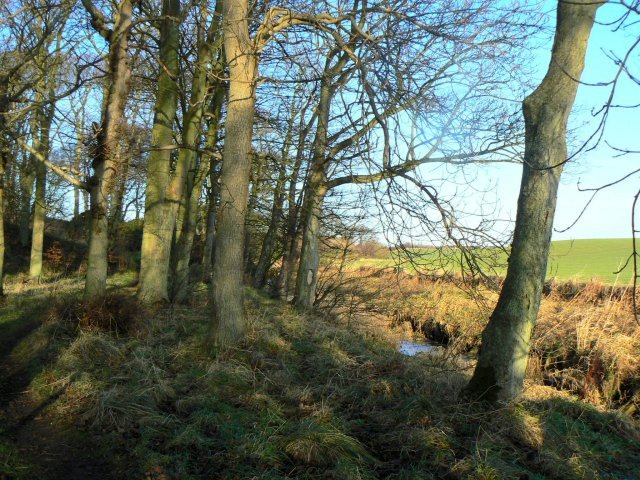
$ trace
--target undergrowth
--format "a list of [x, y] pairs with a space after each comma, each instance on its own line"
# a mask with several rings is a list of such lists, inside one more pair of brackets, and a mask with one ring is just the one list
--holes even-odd
[[[115, 333], [103, 328], [70, 328], [64, 318], [52, 319], [24, 341], [23, 355], [35, 339], [57, 343], [59, 354], [31, 382], [30, 395], [43, 400], [64, 383], [65, 389], [47, 409], [51, 419], [101, 439], [102, 444], [119, 463], [118, 478], [177, 479], [379, 479], [458, 478], [462, 479], [633, 478], [640, 463], [640, 432], [636, 420], [619, 413], [611, 413], [545, 386], [530, 387], [520, 403], [489, 412], [457, 397], [469, 375], [460, 364], [427, 356], [410, 358], [398, 353], [387, 330], [316, 314], [300, 315], [287, 306], [248, 289], [249, 335], [240, 346], [211, 354], [203, 343], [207, 333], [208, 308], [204, 294], [189, 307], [166, 308], [146, 318], [145, 327]], [[0, 466], [18, 478], [34, 478], [10, 444], [0, 442]]]
[[[640, 330], [631, 312], [630, 291], [596, 283], [580, 284], [565, 282], [552, 285], [542, 301], [532, 341], [532, 348], [527, 375], [529, 383], [552, 386], [560, 390], [568, 391], [593, 404], [610, 409], [620, 409], [630, 414], [640, 414]], [[488, 320], [497, 299], [497, 292], [459, 289], [449, 281], [425, 279], [403, 274], [397, 276], [369, 277], [370, 288], [382, 292], [371, 305], [372, 312], [386, 317], [397, 324], [411, 325], [416, 334], [447, 346], [451, 353], [475, 352], [480, 343], [480, 335]], [[381, 290], [376, 282], [387, 285], [386, 290]]]

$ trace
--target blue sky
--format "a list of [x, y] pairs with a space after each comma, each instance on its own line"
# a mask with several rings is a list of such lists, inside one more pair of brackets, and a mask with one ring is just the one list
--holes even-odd
[[[565, 171], [560, 188], [555, 223], [554, 239], [603, 238], [631, 237], [631, 206], [633, 197], [640, 186], [640, 173], [619, 184], [598, 193], [583, 215], [573, 227], [565, 232], [559, 232], [574, 222], [590, 197], [590, 193], [578, 191], [578, 187], [597, 187], [615, 180], [640, 167], [640, 154], [621, 156], [606, 145], [605, 141], [614, 146], [639, 151], [640, 147], [640, 109], [614, 109], [608, 119], [601, 144], [592, 151], [579, 155]], [[615, 74], [617, 67], [605, 54], [613, 51], [619, 56], [623, 55], [640, 33], [640, 24], [613, 33], [611, 26], [597, 24], [592, 31], [582, 81], [586, 84], [580, 85], [570, 122], [570, 128], [575, 128], [574, 144], [578, 145], [589, 137], [600, 120], [592, 116], [592, 112], [604, 104], [609, 94], [609, 87], [593, 86], [587, 84], [609, 81]], [[506, 167], [497, 172], [499, 179], [499, 194], [504, 212], [514, 218], [521, 169], [517, 167]], [[625, 78], [618, 84], [614, 104], [640, 104], [640, 86]], [[610, 4], [599, 8], [597, 20], [603, 23], [609, 22], [621, 14], [621, 6]], [[551, 40], [537, 52], [539, 80], [545, 74], [550, 57]], [[640, 59], [637, 51], [630, 59], [629, 65], [635, 73], [639, 73]], [[555, 21], [555, 1], [548, 2], [552, 25]]]

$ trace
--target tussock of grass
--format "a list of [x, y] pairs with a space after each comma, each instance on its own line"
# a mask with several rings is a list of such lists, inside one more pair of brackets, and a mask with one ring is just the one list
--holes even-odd
[[636, 420], [593, 407], [546, 386], [533, 386], [521, 403], [491, 412], [462, 402], [457, 395], [469, 376], [464, 367], [444, 358], [407, 358], [395, 351], [394, 336], [381, 326], [312, 315], [300, 316], [288, 307], [248, 289], [247, 313], [250, 328], [246, 341], [213, 357], [203, 345], [207, 330], [207, 307], [178, 307], [147, 317], [148, 328], [124, 336], [95, 329], [66, 331], [51, 321], [43, 329], [60, 332], [52, 340], [60, 345], [60, 355], [33, 381], [48, 384], [65, 381], [69, 386], [51, 408], [62, 419], [103, 438], [116, 457], [123, 459], [127, 478], [316, 479], [532, 478], [582, 478], [590, 471], [603, 478], [632, 478], [640, 458], [639, 430]]
[[296, 426], [295, 431], [280, 441], [285, 452], [295, 460], [309, 465], [326, 466], [336, 465], [339, 461], [356, 463], [374, 463], [374, 459], [359, 441], [341, 431], [333, 425], [320, 423], [307, 419], [305, 419]]

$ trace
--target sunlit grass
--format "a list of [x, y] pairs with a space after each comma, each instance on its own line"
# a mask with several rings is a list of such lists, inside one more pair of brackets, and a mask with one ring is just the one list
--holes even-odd
[[[632, 239], [583, 239], [585, 240], [552, 241], [548, 264], [547, 279], [555, 278], [562, 281], [573, 280], [586, 282], [594, 280], [603, 282], [607, 284], [628, 285], [633, 275], [633, 266], [630, 262], [622, 272], [617, 273], [626, 263], [632, 252]], [[390, 253], [384, 258], [356, 258], [348, 265], [353, 268], [365, 267], [390, 268], [400, 265], [404, 270], [410, 273], [426, 271], [433, 273], [460, 273], [459, 261], [451, 259], [456, 256], [453, 250], [441, 256], [435, 249], [413, 249], [413, 263], [403, 255], [394, 255]], [[496, 273], [504, 276], [507, 255], [501, 252], [496, 255], [497, 264]]]
[[[63, 393], [43, 412], [49, 422], [71, 425], [93, 438], [100, 438], [104, 454], [117, 459], [122, 478], [337, 479], [465, 478], [584, 478], [595, 471], [600, 478], [631, 479], [640, 460], [640, 431], [634, 419], [597, 408], [549, 387], [532, 386], [519, 403], [488, 412], [458, 397], [469, 375], [465, 362], [427, 356], [408, 358], [396, 351], [397, 332], [382, 318], [360, 317], [348, 323], [338, 317], [296, 313], [292, 308], [247, 288], [248, 337], [241, 345], [212, 355], [204, 344], [209, 318], [206, 291], [199, 289], [190, 306], [179, 306], [142, 314], [141, 328], [119, 336], [93, 328], [74, 330], [64, 321], [54, 318], [21, 342], [16, 352], [26, 358], [45, 347], [58, 353], [36, 373], [26, 394], [41, 402], [65, 385]], [[466, 296], [445, 283], [426, 286], [413, 279], [411, 285], [430, 297], [415, 299], [414, 309], [460, 321], [473, 315], [473, 308], [462, 301]], [[11, 443], [0, 444], [0, 462], [11, 477], [33, 478], [39, 472], [29, 469], [29, 458], [20, 457]], [[590, 333], [610, 326], [601, 322], [588, 327]], [[564, 304], [569, 315], [576, 315], [579, 305]]]

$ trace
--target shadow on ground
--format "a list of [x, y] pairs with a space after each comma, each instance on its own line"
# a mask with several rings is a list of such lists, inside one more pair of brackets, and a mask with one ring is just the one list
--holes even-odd
[[57, 335], [56, 328], [45, 323], [52, 297], [44, 298], [13, 298], [0, 307], [0, 479], [26, 479], [31, 478], [64, 479], [112, 478], [112, 460], [101, 457], [98, 442], [76, 427], [71, 420], [61, 417], [53, 407], [58, 399], [65, 393], [71, 381], [51, 386], [47, 395], [33, 393], [33, 382], [48, 366], [56, 362], [61, 353], [73, 339], [74, 335]]

